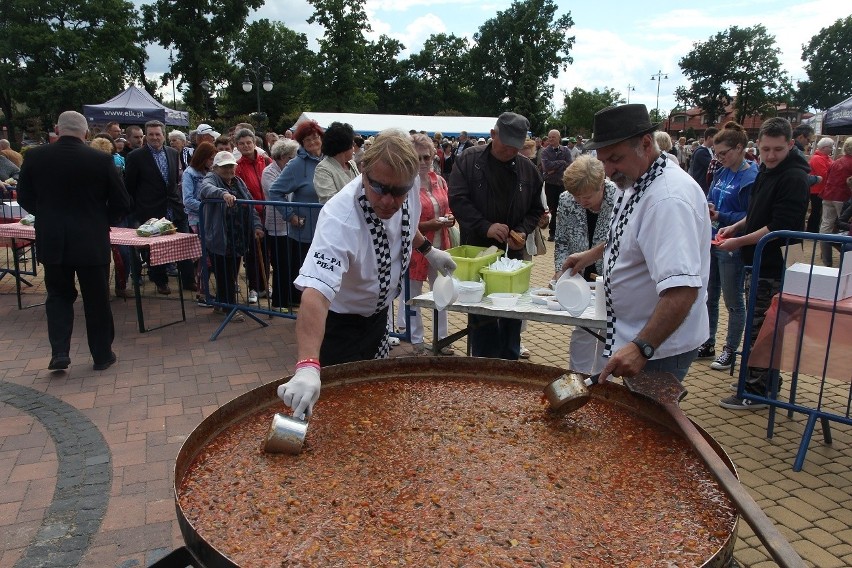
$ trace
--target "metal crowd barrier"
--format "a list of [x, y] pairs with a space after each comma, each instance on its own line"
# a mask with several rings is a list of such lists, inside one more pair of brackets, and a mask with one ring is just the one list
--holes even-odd
[[[199, 291], [208, 305], [226, 313], [221, 323], [209, 338], [214, 341], [237, 314], [241, 312], [265, 328], [269, 324], [257, 316], [296, 319], [301, 295], [292, 284], [310, 247], [310, 236], [305, 234], [316, 220], [323, 205], [314, 203], [249, 200], [237, 200], [232, 208], [226, 208], [221, 223], [212, 228], [230, 244], [226, 258], [219, 258], [219, 281], [224, 276], [233, 279], [234, 290], [219, 291], [216, 287], [216, 271], [207, 238], [218, 238], [208, 234], [205, 220], [211, 213], [213, 207], [225, 208], [224, 200], [219, 199], [202, 200], [199, 212], [199, 236], [202, 247], [202, 256], [199, 261], [200, 281]], [[251, 226], [240, 228], [235, 219], [247, 220], [249, 207], [256, 209], [266, 230], [265, 238], [256, 240]], [[288, 217], [294, 214], [306, 220], [304, 225], [290, 223]], [[391, 333], [393, 337], [410, 340], [410, 325], [407, 325], [405, 334]], [[257, 303], [248, 303], [251, 289], [259, 293]], [[408, 274], [403, 287], [404, 301], [409, 299]], [[235, 254], [234, 250], [245, 250], [246, 254]]]
[[[786, 410], [789, 419], [797, 412], [807, 417], [793, 470], [801, 471], [817, 419], [821, 423], [824, 443], [832, 444], [830, 421], [852, 426], [852, 304], [852, 297], [845, 298], [844, 290], [852, 286], [852, 253], [852, 236], [786, 231], [775, 231], [761, 238], [756, 246], [747, 307], [745, 332], [737, 393], [738, 397], [770, 405], [766, 438], [773, 438], [777, 408]], [[762, 254], [766, 244], [776, 240], [783, 240], [785, 265], [787, 269], [782, 278], [781, 292], [775, 296], [756, 341], [752, 345], [752, 330]], [[769, 392], [765, 397], [744, 391], [751, 356], [759, 354], [769, 370]], [[820, 243], [827, 243], [841, 253], [838, 271], [840, 277], [833, 281], [824, 267], [816, 262]], [[790, 248], [800, 246], [804, 252], [812, 247], [810, 258], [794, 269], [789, 265]], [[782, 371], [789, 374], [789, 394], [783, 397], [780, 391]], [[784, 283], [792, 277], [797, 285], [796, 294], [784, 290]]]

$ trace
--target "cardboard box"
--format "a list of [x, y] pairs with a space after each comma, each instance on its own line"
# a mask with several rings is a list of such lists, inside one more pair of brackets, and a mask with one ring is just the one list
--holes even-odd
[[[787, 269], [784, 280], [783, 291], [785, 293], [808, 297], [821, 300], [834, 301], [836, 291], [838, 301], [852, 296], [852, 253], [846, 253], [844, 260], [842, 274], [840, 269], [802, 263], [797, 263]], [[838, 289], [838, 279], [840, 280]]]

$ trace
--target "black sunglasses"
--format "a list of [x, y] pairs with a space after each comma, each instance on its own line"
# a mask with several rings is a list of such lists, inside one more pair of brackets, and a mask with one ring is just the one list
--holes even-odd
[[410, 189], [410, 186], [395, 186], [385, 185], [377, 182], [372, 179], [369, 174], [365, 174], [367, 180], [372, 190], [379, 195], [390, 195], [394, 197], [402, 197], [406, 196]]

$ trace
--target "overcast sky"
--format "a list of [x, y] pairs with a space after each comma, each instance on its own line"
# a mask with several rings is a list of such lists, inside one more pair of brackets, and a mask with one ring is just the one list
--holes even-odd
[[[849, 8], [841, 9], [845, 2], [818, 0], [813, 1], [761, 0], [639, 3], [635, 1], [598, 1], [571, 2], [557, 0], [558, 16], [570, 11], [574, 24], [570, 32], [576, 39], [571, 55], [575, 61], [552, 82], [556, 85], [554, 107], [561, 107], [561, 90], [614, 88], [626, 96], [631, 85], [630, 103], [645, 103], [649, 109], [655, 108], [658, 83], [650, 77], [660, 71], [668, 76], [659, 82], [659, 104], [661, 111], [668, 111], [677, 105], [673, 93], [678, 86], [689, 86], [676, 64], [693, 46], [734, 25], [747, 27], [762, 23], [775, 38], [780, 51], [782, 65], [794, 81], [806, 78], [801, 58], [803, 45], [822, 29], [850, 13]], [[366, 36], [372, 41], [385, 34], [401, 41], [406, 47], [403, 57], [419, 50], [430, 35], [441, 32], [471, 38], [480, 25], [511, 5], [511, 0], [367, 0], [366, 8], [372, 29]], [[251, 21], [262, 18], [282, 22], [290, 28], [307, 35], [310, 49], [317, 50], [316, 38], [323, 33], [321, 26], [305, 23], [314, 10], [306, 0], [273, 0], [250, 16]], [[168, 68], [168, 53], [157, 47], [150, 47], [148, 69], [152, 78], [158, 78]]]

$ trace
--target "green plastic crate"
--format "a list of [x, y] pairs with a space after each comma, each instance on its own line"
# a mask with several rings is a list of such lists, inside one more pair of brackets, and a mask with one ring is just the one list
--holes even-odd
[[525, 261], [523, 267], [517, 270], [510, 272], [503, 272], [493, 271], [487, 268], [482, 268], [480, 272], [485, 285], [485, 295], [492, 293], [525, 293], [529, 288], [532, 265], [532, 261]]
[[463, 245], [445, 250], [450, 254], [457, 266], [453, 276], [461, 281], [480, 281], [480, 270], [492, 264], [504, 252], [499, 250], [493, 253], [476, 258], [478, 254], [487, 248], [468, 245]]

